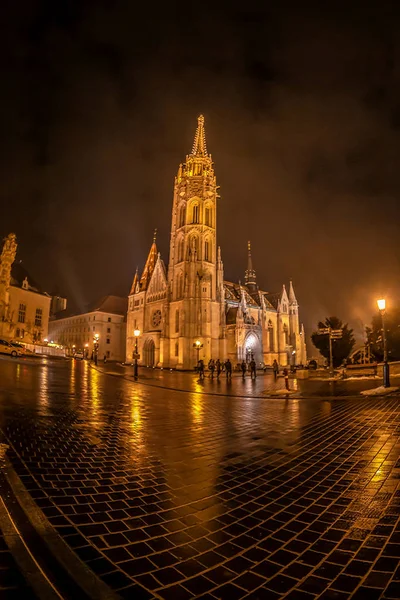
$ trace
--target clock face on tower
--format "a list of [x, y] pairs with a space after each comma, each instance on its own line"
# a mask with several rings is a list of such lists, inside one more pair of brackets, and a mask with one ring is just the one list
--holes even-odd
[[162, 316], [161, 311], [159, 310], [155, 310], [152, 316], [152, 325], [155, 327], [159, 326], [161, 322]]

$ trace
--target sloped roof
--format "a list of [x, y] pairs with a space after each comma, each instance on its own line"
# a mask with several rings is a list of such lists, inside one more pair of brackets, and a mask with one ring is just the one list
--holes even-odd
[[247, 286], [237, 284], [228, 281], [224, 281], [225, 299], [237, 302], [241, 302], [241, 290], [244, 294], [247, 305], [259, 306], [259, 304], [255, 298], [251, 296], [248, 290]]
[[280, 301], [282, 293], [280, 292], [278, 293], [265, 293], [264, 296], [265, 300], [269, 302], [273, 307], [273, 308], [277, 309], [278, 305], [279, 300]]
[[104, 296], [89, 305], [87, 312], [94, 312], [96, 311], [114, 314], [125, 315], [127, 311], [128, 301], [126, 297], [121, 297], [113, 295], [107, 295], [109, 296]]
[[42, 290], [37, 282], [33, 279], [24, 266], [21, 261], [18, 262], [14, 261], [11, 268], [11, 285], [15, 287], [23, 288], [23, 282], [27, 279], [28, 285], [27, 290], [36, 293], [48, 296], [50, 295]]

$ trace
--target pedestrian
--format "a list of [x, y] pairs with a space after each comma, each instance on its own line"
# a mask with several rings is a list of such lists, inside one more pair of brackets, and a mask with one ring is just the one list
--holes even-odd
[[105, 353], [103, 359], [104, 365], [107, 361], [107, 357]]
[[201, 359], [199, 359], [198, 364], [197, 370], [198, 370], [199, 375], [199, 379], [204, 379], [204, 361]]
[[246, 364], [247, 363], [243, 360], [241, 364], [242, 378], [245, 379], [245, 375], [247, 367]]
[[225, 363], [225, 368], [227, 381], [230, 380], [231, 380], [232, 374], [232, 365], [229, 358], [228, 358]]
[[285, 367], [283, 371], [283, 373], [285, 380], [285, 387], [289, 392], [289, 372], [287, 368]]
[[277, 377], [279, 372], [279, 366], [276, 360], [277, 359], [274, 359], [273, 364], [273, 371], [275, 383], [277, 381]]
[[222, 369], [222, 366], [219, 358], [218, 358], [215, 364], [216, 368], [217, 379], [219, 379], [220, 374]]
[[211, 378], [212, 380], [214, 376], [215, 364], [214, 359], [211, 358], [208, 364], [208, 369], [210, 370], [211, 374]]
[[255, 379], [256, 377], [256, 363], [254, 359], [254, 357], [250, 362], [250, 367], [251, 379]]

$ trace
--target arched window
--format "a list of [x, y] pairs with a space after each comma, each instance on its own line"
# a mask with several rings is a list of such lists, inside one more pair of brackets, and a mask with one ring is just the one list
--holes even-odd
[[183, 205], [180, 207], [179, 214], [179, 227], [181, 227], [185, 225], [186, 217], [186, 209], [185, 205]]
[[183, 261], [184, 251], [184, 240], [182, 239], [181, 238], [178, 242], [178, 262], [182, 262]]
[[178, 277], [177, 293], [177, 297], [180, 298], [184, 297], [183, 296], [183, 274], [181, 273]]
[[194, 204], [192, 208], [192, 223], [199, 223], [199, 206], [198, 204]]
[[268, 325], [268, 331], [269, 347], [269, 351], [272, 352], [274, 351], [274, 331], [273, 326], [271, 320], [269, 320]]
[[206, 226], [210, 226], [212, 225], [211, 220], [211, 211], [209, 207], [206, 207], [205, 210], [205, 217], [204, 222]]
[[179, 310], [178, 308], [175, 312], [175, 332], [178, 333], [179, 331]]
[[206, 240], [204, 246], [204, 260], [208, 261], [210, 260], [209, 255], [209, 242], [210, 241]]
[[288, 345], [289, 343], [289, 335], [288, 328], [287, 324], [284, 324], [283, 329], [285, 345]]
[[175, 344], [175, 357], [178, 357], [179, 355], [179, 345], [177, 341]]
[[200, 260], [199, 248], [199, 244], [198, 237], [196, 236], [192, 236], [189, 241], [187, 249], [187, 254], [189, 261], [191, 256], [191, 255], [196, 254], [196, 260]]

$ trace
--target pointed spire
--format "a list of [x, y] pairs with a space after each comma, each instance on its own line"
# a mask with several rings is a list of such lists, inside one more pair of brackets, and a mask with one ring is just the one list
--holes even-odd
[[245, 280], [246, 284], [249, 288], [251, 293], [257, 291], [256, 273], [253, 267], [251, 251], [251, 243], [252, 242], [248, 241], [248, 252], [247, 269], [245, 272]]
[[291, 280], [290, 279], [289, 296], [289, 303], [292, 305], [297, 305], [297, 301], [294, 290], [293, 285]]
[[136, 270], [132, 285], [131, 287], [130, 294], [131, 295], [136, 293], [138, 284], [139, 277], [138, 272], [138, 268], [137, 266]]
[[156, 229], [153, 238], [153, 242], [149, 252], [148, 256], [142, 275], [140, 279], [140, 291], [146, 290], [150, 281], [151, 276], [154, 270], [155, 265], [157, 261], [158, 253], [156, 243]]
[[204, 123], [204, 115], [199, 115], [198, 119], [198, 123], [195, 135], [193, 146], [191, 153], [191, 156], [195, 156], [204, 157], [208, 155], [206, 144], [205, 132]]
[[154, 245], [156, 242], [157, 232], [157, 228], [154, 229], [153, 240]]

